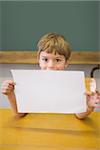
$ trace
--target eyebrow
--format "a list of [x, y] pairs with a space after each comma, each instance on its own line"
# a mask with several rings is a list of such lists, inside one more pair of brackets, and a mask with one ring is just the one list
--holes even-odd
[[57, 56], [56, 59], [62, 59], [62, 57], [61, 56]]
[[40, 57], [46, 58], [49, 56], [42, 56]]
[[[62, 59], [62, 57], [61, 56], [57, 56], [53, 59]], [[43, 56], [41, 55], [42, 58], [48, 58], [50, 56]]]

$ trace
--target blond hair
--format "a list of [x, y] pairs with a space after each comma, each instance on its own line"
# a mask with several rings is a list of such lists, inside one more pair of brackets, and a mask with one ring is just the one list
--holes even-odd
[[45, 35], [38, 41], [37, 47], [38, 51], [38, 56], [40, 55], [41, 51], [46, 51], [48, 53], [55, 53], [53, 54], [57, 55], [55, 54], [64, 55], [65, 59], [68, 60], [71, 54], [71, 48], [68, 42], [66, 41], [68, 40], [65, 40], [64, 36], [60, 35], [56, 33], [49, 33]]

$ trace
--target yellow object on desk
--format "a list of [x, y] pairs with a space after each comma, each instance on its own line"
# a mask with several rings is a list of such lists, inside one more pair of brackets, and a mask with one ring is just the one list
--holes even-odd
[[91, 92], [95, 92], [96, 90], [96, 80], [93, 78], [88, 77], [86, 78], [85, 79], [86, 90]]
[[9, 109], [0, 109], [0, 150], [51, 150], [99, 150], [100, 148], [100, 112], [94, 112], [88, 117], [84, 120], [78, 120], [74, 115], [70, 114], [29, 114], [27, 115], [23, 118], [18, 119], [18, 118], [13, 117], [12, 111]]

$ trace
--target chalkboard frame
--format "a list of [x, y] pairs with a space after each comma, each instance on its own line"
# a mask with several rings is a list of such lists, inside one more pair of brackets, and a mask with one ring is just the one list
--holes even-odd
[[[38, 64], [37, 55], [37, 51], [0, 51], [0, 64]], [[78, 51], [73, 51], [71, 57], [69, 61], [69, 64], [100, 64], [100, 51], [80, 51], [82, 52]]]

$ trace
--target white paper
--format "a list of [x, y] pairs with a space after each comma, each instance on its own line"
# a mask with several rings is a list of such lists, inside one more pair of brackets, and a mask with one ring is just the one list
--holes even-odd
[[42, 70], [11, 70], [14, 80], [15, 84], [16, 82], [15, 89], [15, 93], [17, 101], [18, 112], [24, 112], [33, 113], [31, 112], [38, 113], [74, 113], [85, 112], [86, 110], [86, 98], [85, 93], [84, 72], [80, 71], [60, 71]]

